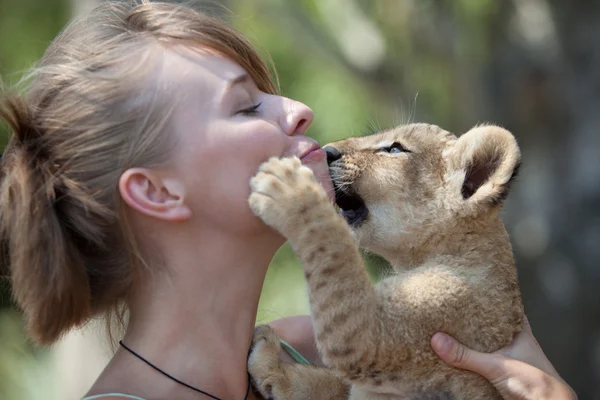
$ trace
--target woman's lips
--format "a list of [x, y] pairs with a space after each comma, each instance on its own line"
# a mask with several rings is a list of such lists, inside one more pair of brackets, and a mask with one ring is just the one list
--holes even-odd
[[315, 148], [304, 155], [300, 158], [303, 164], [307, 162], [317, 162], [322, 161], [326, 159], [326, 151], [321, 148]]

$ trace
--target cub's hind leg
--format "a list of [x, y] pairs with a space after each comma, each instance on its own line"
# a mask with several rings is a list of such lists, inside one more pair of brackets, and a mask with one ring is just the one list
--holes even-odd
[[333, 371], [323, 368], [299, 364], [284, 363], [279, 360], [279, 355], [281, 348], [279, 335], [268, 325], [261, 325], [255, 328], [252, 348], [248, 362], [248, 369], [254, 385], [257, 390], [265, 399], [286, 400], [301, 400], [310, 399], [319, 400], [323, 399], [344, 400], [348, 399], [348, 388], [341, 379], [334, 375]]

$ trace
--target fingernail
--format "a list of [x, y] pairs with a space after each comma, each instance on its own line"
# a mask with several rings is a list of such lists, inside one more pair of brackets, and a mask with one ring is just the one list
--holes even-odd
[[447, 335], [443, 333], [436, 333], [433, 337], [433, 345], [438, 352], [446, 354], [450, 349], [452, 342], [451, 338]]

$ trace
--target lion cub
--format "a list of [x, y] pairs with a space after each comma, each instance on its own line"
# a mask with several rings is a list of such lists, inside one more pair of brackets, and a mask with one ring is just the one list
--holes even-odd
[[[310, 170], [297, 159], [272, 159], [265, 163], [251, 182], [250, 206], [257, 215], [287, 238], [301, 260], [306, 277], [317, 345], [327, 369], [279, 362], [279, 339], [268, 326], [260, 326], [255, 330], [254, 346], [249, 359], [249, 369], [256, 387], [265, 398], [286, 399], [501, 399], [499, 393], [483, 378], [473, 373], [451, 368], [441, 361], [430, 348], [430, 339], [436, 331], [446, 332], [473, 349], [490, 353], [508, 344], [521, 327], [523, 310], [511, 246], [499, 213], [520, 162], [520, 152], [514, 137], [507, 131], [496, 126], [477, 126], [459, 138], [436, 126], [424, 124], [411, 124], [368, 136], [347, 139], [327, 145], [328, 160], [340, 213], [336, 212]], [[395, 273], [374, 286], [367, 275], [358, 246], [387, 258]]]

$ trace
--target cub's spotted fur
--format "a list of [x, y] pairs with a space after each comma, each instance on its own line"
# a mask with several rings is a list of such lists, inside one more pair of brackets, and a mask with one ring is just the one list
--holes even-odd
[[[317, 344], [327, 369], [278, 362], [279, 343], [277, 335], [267, 326], [257, 327], [248, 366], [254, 383], [264, 397], [279, 399], [500, 399], [499, 394], [486, 380], [476, 374], [447, 367], [431, 350], [430, 339], [436, 331], [446, 332], [475, 350], [492, 352], [508, 344], [521, 327], [523, 312], [512, 249], [499, 212], [520, 162], [520, 151], [514, 138], [507, 130], [494, 126], [478, 126], [458, 138], [434, 125], [411, 124], [373, 135], [346, 139], [327, 146], [330, 171], [336, 191], [336, 200], [342, 211], [337, 213], [311, 172], [296, 159], [272, 159], [263, 165], [251, 182], [250, 206], [257, 215], [287, 238], [301, 259], [307, 282]], [[394, 274], [373, 286], [365, 270], [357, 246], [384, 256], [394, 268]]]

